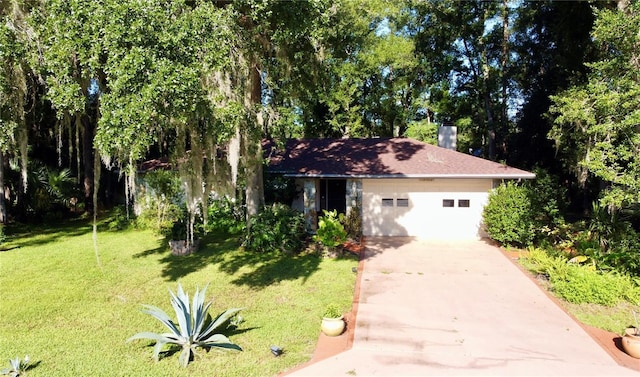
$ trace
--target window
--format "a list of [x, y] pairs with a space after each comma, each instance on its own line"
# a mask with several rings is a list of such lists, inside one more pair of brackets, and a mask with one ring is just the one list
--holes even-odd
[[470, 200], [466, 199], [459, 199], [458, 202], [458, 207], [462, 207], [466, 208], [470, 207]]
[[442, 204], [443, 207], [454, 207], [455, 205], [455, 200], [451, 199], [443, 199]]
[[383, 198], [382, 201], [382, 207], [393, 207], [394, 203], [394, 202], [393, 198]]
[[397, 201], [397, 207], [409, 207], [409, 199], [404, 199], [398, 198]]

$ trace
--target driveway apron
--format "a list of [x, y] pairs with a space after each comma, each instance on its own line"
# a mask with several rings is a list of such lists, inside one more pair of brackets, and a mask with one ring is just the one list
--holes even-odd
[[540, 288], [512, 263], [497, 248], [482, 241], [428, 241], [397, 237], [367, 238], [354, 342], [352, 349], [294, 372], [294, 376], [354, 376], [475, 375], [603, 376], [638, 376], [637, 372], [620, 366], [570, 317], [543, 293]]

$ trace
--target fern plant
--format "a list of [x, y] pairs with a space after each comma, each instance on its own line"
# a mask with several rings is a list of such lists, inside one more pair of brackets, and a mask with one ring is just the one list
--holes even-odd
[[179, 283], [176, 295], [170, 290], [170, 300], [177, 317], [177, 324], [161, 309], [151, 305], [144, 305], [143, 312], [158, 320], [169, 329], [169, 333], [140, 332], [127, 340], [150, 339], [156, 341], [153, 353], [154, 360], [158, 361], [160, 353], [166, 344], [182, 347], [179, 359], [180, 366], [186, 367], [196, 354], [196, 349], [200, 347], [206, 350], [213, 348], [221, 350], [231, 350], [242, 351], [241, 347], [231, 342], [225, 335], [215, 332], [215, 330], [224, 325], [228, 325], [242, 308], [235, 308], [226, 310], [213, 319], [208, 314], [211, 302], [205, 304], [205, 294], [207, 286], [201, 291], [197, 288], [190, 306], [189, 295], [185, 293]]

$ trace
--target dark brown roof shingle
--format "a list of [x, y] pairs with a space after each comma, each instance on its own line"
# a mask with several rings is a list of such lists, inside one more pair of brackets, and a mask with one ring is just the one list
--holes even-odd
[[436, 178], [519, 178], [530, 179], [536, 176], [532, 173], [502, 164], [406, 138], [376, 138], [362, 139], [353, 138], [349, 139], [288, 139], [284, 150], [277, 150], [274, 143], [268, 142], [264, 144], [265, 151], [270, 160], [269, 171], [295, 177], [311, 176], [318, 177], [413, 177]]

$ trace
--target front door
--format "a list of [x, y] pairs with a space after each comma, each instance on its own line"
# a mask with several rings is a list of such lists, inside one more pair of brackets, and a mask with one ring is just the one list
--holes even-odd
[[339, 213], [346, 213], [346, 180], [340, 179], [324, 179], [320, 181], [320, 210], [326, 210], [330, 211], [335, 210]]

